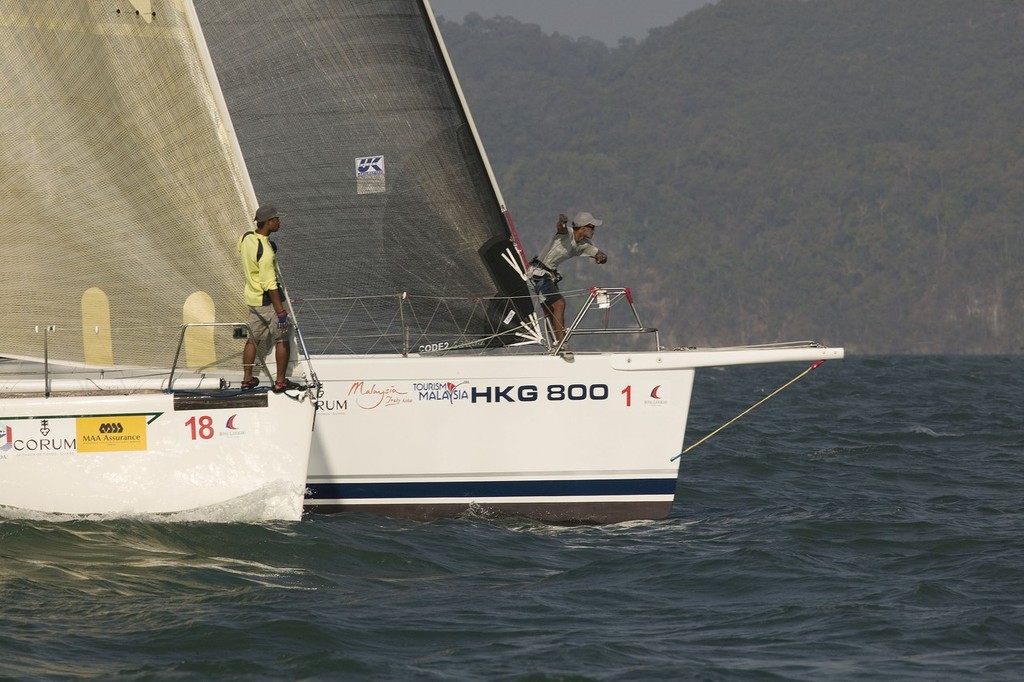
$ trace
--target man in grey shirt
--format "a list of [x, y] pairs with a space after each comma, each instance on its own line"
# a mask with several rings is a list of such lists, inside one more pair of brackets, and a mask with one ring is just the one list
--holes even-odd
[[[531, 266], [527, 272], [531, 278], [536, 291], [542, 298], [542, 307], [546, 316], [550, 321], [555, 334], [557, 344], [562, 344], [566, 333], [564, 320], [565, 300], [558, 290], [558, 283], [561, 277], [556, 269], [565, 261], [573, 257], [582, 255], [594, 258], [597, 264], [607, 263], [607, 255], [596, 247], [591, 241], [595, 228], [603, 223], [588, 212], [581, 212], [574, 215], [572, 232], [568, 228], [568, 217], [560, 213], [554, 237], [538, 256], [531, 261]], [[566, 356], [571, 357], [571, 353], [563, 346], [562, 350]]]

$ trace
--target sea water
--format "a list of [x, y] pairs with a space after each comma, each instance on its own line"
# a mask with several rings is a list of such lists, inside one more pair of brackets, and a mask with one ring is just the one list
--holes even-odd
[[[358, 514], [308, 517], [302, 522], [273, 524], [17, 519], [0, 520], [0, 678], [22, 679], [623, 680], [1018, 680], [1024, 668], [1024, 357], [854, 357], [827, 363], [682, 457], [677, 499], [670, 519], [603, 526], [558, 527], [526, 521], [465, 518], [427, 523], [396, 521]], [[687, 446], [784, 384], [805, 367], [780, 365], [698, 372]]]

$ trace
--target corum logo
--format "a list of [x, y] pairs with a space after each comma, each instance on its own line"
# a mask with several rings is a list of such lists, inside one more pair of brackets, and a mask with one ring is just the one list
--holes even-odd
[[118, 434], [123, 432], [123, 425], [119, 422], [117, 423], [102, 423], [99, 428], [99, 433], [104, 434]]

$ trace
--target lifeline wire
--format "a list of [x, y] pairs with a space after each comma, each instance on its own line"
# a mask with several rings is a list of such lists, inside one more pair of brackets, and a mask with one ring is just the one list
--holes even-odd
[[819, 360], [813, 364], [801, 373], [753, 405], [700, 440], [686, 448], [679, 454], [673, 457], [670, 461], [674, 461], [694, 448], [726, 428], [753, 410], [818, 367], [826, 362], [826, 360]]

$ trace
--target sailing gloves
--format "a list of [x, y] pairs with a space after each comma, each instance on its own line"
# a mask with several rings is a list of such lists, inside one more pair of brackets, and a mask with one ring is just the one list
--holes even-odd
[[287, 310], [281, 310], [277, 314], [279, 329], [283, 330], [287, 330], [289, 322]]

